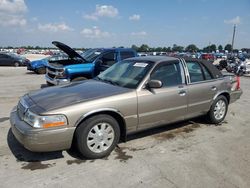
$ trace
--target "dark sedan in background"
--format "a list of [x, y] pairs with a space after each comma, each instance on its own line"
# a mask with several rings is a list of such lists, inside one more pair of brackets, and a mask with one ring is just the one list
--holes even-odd
[[27, 66], [27, 65], [29, 62], [29, 60], [24, 57], [18, 55], [13, 53], [0, 53], [0, 66], [16, 66], [14, 67], [23, 66]]

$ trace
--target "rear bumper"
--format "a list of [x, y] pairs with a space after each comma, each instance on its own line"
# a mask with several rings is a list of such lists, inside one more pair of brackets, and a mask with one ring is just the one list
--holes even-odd
[[244, 92], [240, 89], [238, 90], [232, 91], [230, 94], [230, 103], [232, 103], [239, 99], [243, 93]]
[[31, 151], [40, 152], [45, 152], [61, 150], [69, 149], [71, 146], [75, 129], [75, 127], [68, 127], [53, 129], [36, 129], [32, 127], [20, 119], [16, 111], [15, 111], [10, 114], [10, 116], [11, 130], [16, 139], [27, 149]]
[[49, 77], [46, 73], [45, 77], [46, 81], [54, 85], [61, 85], [65, 84], [70, 83], [70, 80], [68, 79], [64, 79], [66, 78], [62, 79], [54, 78], [54, 79]]

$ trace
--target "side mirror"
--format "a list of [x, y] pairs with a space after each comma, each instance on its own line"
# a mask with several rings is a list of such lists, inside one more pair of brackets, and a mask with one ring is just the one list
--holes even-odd
[[161, 88], [162, 86], [162, 82], [159, 80], [151, 80], [147, 83], [147, 87], [150, 88]]

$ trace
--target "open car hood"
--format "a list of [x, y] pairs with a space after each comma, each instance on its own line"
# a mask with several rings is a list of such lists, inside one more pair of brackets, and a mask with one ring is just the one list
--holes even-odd
[[69, 58], [73, 58], [77, 57], [83, 59], [85, 61], [86, 61], [83, 57], [70, 47], [68, 46], [63, 43], [56, 41], [54, 41], [51, 43], [61, 50], [66, 53], [69, 57]]

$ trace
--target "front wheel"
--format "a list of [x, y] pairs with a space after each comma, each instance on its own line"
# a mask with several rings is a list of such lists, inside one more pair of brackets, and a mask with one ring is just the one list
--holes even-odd
[[44, 67], [40, 67], [42, 68], [38, 68], [35, 72], [38, 74], [45, 74], [46, 72], [46, 68]]
[[80, 153], [85, 157], [91, 159], [101, 158], [106, 156], [110, 154], [115, 147], [118, 142], [120, 138], [120, 130], [118, 122], [111, 116], [107, 115], [97, 115], [88, 119], [79, 125], [79, 126], [76, 130], [76, 135], [75, 133], [76, 138], [77, 146]]
[[71, 80], [72, 82], [86, 80], [88, 78], [84, 77], [77, 77], [75, 78], [74, 78]]
[[213, 103], [210, 109], [210, 110], [207, 115], [210, 122], [214, 124], [217, 124], [223, 121], [227, 113], [228, 107], [228, 102], [226, 98], [227, 97], [220, 95], [222, 96], [218, 96]]

